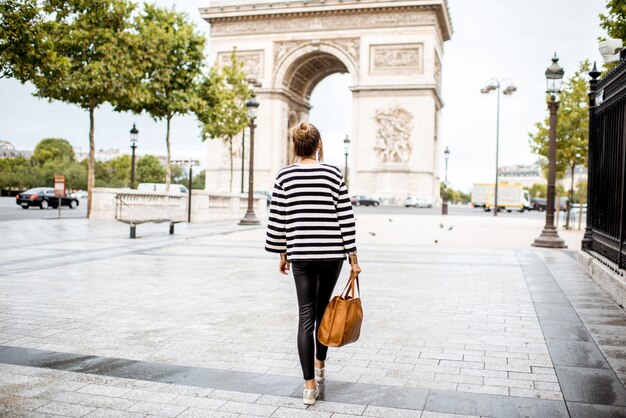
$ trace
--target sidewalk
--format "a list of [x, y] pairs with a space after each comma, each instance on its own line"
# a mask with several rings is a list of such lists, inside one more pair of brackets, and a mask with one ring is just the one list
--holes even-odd
[[[378, 416], [443, 417], [449, 414], [502, 417], [525, 416], [623, 416], [626, 412], [626, 312], [611, 301], [577, 266], [572, 251], [547, 251], [528, 246], [543, 227], [535, 220], [507, 218], [357, 215], [365, 317], [361, 338], [357, 343], [329, 351], [327, 366], [328, 380], [319, 403], [305, 409], [301, 401], [301, 375], [296, 348], [297, 308], [292, 280], [278, 274], [276, 257], [263, 252], [263, 228], [245, 228], [229, 222], [206, 225], [177, 225], [175, 236], [169, 236], [164, 225], [143, 225], [136, 240], [129, 240], [127, 226], [114, 223], [77, 220], [2, 223], [0, 269], [0, 412], [21, 416], [305, 416], [318, 417]], [[578, 249], [581, 232], [561, 233], [571, 249]]]

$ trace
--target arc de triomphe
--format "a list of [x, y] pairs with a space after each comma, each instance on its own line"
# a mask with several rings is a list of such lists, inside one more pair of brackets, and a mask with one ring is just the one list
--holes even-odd
[[[411, 194], [439, 200], [439, 163], [438, 119], [441, 107], [441, 65], [444, 42], [451, 38], [451, 25], [446, 0], [213, 0], [211, 7], [199, 9], [202, 17], [210, 23], [211, 63], [229, 63], [233, 48], [247, 73], [263, 83], [257, 94], [260, 104], [255, 135], [255, 190], [271, 190], [275, 173], [288, 161], [288, 128], [297, 122], [308, 118], [310, 94], [320, 81], [333, 73], [349, 73], [351, 77], [352, 104], [351, 153], [349, 168], [350, 194], [368, 194], [383, 198], [403, 198]], [[212, 191], [227, 191], [230, 177], [228, 147], [219, 140], [208, 141], [208, 164], [206, 188]], [[234, 140], [235, 170], [233, 191], [238, 191], [241, 178], [241, 138]]]

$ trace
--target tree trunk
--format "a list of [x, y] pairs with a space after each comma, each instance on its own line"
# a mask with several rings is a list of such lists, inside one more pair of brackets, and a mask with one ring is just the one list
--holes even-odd
[[165, 181], [166, 185], [166, 192], [169, 192], [171, 180], [171, 158], [170, 135], [170, 124], [172, 116], [171, 114], [168, 114], [166, 118], [166, 139], [167, 157], [166, 166], [166, 177]]
[[233, 140], [232, 135], [228, 137], [229, 142], [230, 154], [230, 177], [229, 188], [229, 192], [232, 193], [233, 187], [233, 178], [234, 168], [233, 147]]
[[88, 181], [87, 188], [88, 192], [87, 211], [87, 218], [89, 218], [91, 214], [93, 198], [92, 200], [92, 192], [95, 185], [95, 151], [94, 128], [94, 113], [96, 105], [94, 99], [90, 99], [89, 112], [90, 123], [89, 138], [89, 148], [88, 171]]

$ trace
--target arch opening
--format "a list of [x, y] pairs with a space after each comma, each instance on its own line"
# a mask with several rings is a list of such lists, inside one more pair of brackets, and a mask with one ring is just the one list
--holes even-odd
[[[321, 80], [313, 90], [310, 98], [311, 110], [309, 114], [309, 120], [317, 126], [321, 133], [324, 146], [324, 157], [325, 161], [345, 170], [344, 140], [347, 134], [351, 138], [352, 116], [352, 94], [349, 89], [352, 80], [349, 74], [341, 74], [335, 73]], [[352, 150], [349, 150], [348, 161], [348, 166], [351, 166], [351, 161]]]
[[338, 58], [330, 53], [317, 51], [302, 56], [295, 61], [286, 75], [284, 79], [284, 85], [294, 94], [298, 97], [308, 102], [315, 87], [323, 80], [329, 76], [337, 73], [344, 74], [350, 72], [345, 64]]

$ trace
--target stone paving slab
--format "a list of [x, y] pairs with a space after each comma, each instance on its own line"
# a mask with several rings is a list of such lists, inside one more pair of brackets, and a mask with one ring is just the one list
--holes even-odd
[[[154, 414], [174, 416], [246, 415], [277, 416], [447, 416], [453, 414], [476, 416], [566, 416], [571, 403], [573, 414], [598, 413], [622, 414], [623, 343], [623, 310], [615, 305], [582, 272], [567, 253], [525, 249], [482, 249], [372, 243], [371, 239], [360, 246], [365, 321], [359, 342], [329, 351], [328, 380], [321, 403], [305, 410], [299, 399], [301, 379], [296, 347], [297, 309], [292, 280], [276, 273], [276, 259], [262, 251], [263, 229], [245, 229], [227, 224], [180, 228], [173, 237], [148, 228], [141, 240], [128, 240], [115, 225], [66, 220], [62, 232], [53, 222], [1, 224], [10, 242], [0, 243], [4, 248], [21, 247], [21, 253], [0, 253], [0, 301], [0, 344], [0, 409], [41, 414], [67, 410], [67, 416], [80, 413], [96, 416], [136, 416]], [[614, 402], [570, 389], [567, 367], [607, 372], [604, 388], [613, 388]], [[45, 362], [29, 368], [20, 363], [7, 366], [6, 347], [46, 351]], [[31, 241], [36, 232], [44, 232], [48, 240]], [[54, 245], [60, 233], [72, 243]]]

